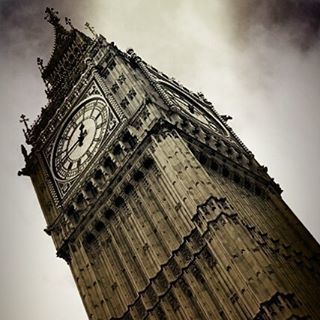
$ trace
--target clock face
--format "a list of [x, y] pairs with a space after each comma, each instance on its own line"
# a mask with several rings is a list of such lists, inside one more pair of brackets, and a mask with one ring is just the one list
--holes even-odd
[[166, 86], [164, 88], [166, 92], [180, 109], [183, 113], [191, 117], [201, 123], [207, 127], [212, 129], [219, 134], [228, 135], [228, 131], [227, 131], [222, 123], [215, 117], [209, 116], [207, 112], [204, 112], [200, 104], [191, 96], [181, 91], [180, 89], [166, 83], [162, 82]]
[[56, 141], [52, 155], [52, 166], [55, 177], [59, 180], [69, 180], [74, 178], [86, 167], [98, 150], [101, 144], [106, 132], [108, 124], [108, 111], [106, 103], [100, 98], [92, 98], [85, 103], [83, 103], [69, 116], [61, 130]]

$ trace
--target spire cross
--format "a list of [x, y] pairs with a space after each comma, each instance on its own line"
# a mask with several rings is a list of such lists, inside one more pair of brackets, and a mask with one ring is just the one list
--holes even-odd
[[97, 38], [97, 35], [94, 29], [94, 27], [92, 27], [87, 21], [85, 24], [86, 29], [87, 29], [92, 33], [95, 38]]
[[29, 130], [28, 124], [29, 118], [27, 118], [23, 113], [20, 117], [21, 120], [19, 122], [24, 124], [26, 128], [27, 132], [29, 132], [30, 128]]

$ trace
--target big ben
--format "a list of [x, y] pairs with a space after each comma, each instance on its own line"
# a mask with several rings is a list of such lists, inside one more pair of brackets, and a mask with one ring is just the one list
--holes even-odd
[[47, 65], [39, 58], [38, 63], [47, 88], [48, 104], [32, 127], [25, 130], [26, 142], [33, 147], [29, 155], [23, 147], [26, 166], [18, 173], [31, 178], [47, 223], [46, 231], [52, 238], [59, 256], [69, 264], [89, 319], [223, 319], [320, 319], [320, 306], [318, 300], [320, 294], [319, 245], [283, 201], [280, 188], [228, 124], [228, 117], [220, 115], [202, 93], [194, 93], [141, 59], [131, 48], [126, 53], [100, 35], [90, 37], [76, 29], [67, 21], [68, 27], [63, 25], [54, 9], [47, 8], [46, 17], [55, 29], [55, 45], [53, 53]]

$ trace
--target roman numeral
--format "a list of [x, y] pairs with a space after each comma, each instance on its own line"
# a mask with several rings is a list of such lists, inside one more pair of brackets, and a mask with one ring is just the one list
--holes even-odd
[[57, 153], [56, 157], [59, 158], [63, 156], [67, 151], [67, 149], [65, 149], [63, 150], [58, 153]]
[[86, 153], [86, 154], [88, 157], [89, 159], [91, 157], [92, 153], [92, 151], [88, 150]]
[[77, 126], [77, 124], [75, 120], [73, 118], [70, 123], [72, 128], [76, 128]]
[[105, 122], [102, 122], [96, 126], [96, 129], [100, 129]]
[[65, 133], [65, 134], [61, 136], [61, 139], [66, 141], [70, 140], [71, 136], [69, 135], [67, 134], [69, 133]]

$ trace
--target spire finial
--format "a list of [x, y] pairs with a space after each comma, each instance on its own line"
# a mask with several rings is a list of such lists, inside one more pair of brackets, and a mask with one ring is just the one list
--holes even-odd
[[86, 22], [85, 25], [86, 29], [87, 29], [92, 33], [95, 38], [97, 38], [98, 37], [94, 29], [94, 27], [93, 27], [88, 23], [90, 22]]
[[59, 26], [60, 18], [58, 16], [58, 11], [57, 11], [52, 8], [47, 7], [45, 11], [46, 14], [45, 19], [46, 20], [55, 27]]
[[26, 129], [27, 130], [23, 129], [23, 131], [24, 135], [27, 140], [27, 136], [30, 130], [28, 124], [29, 118], [25, 117], [27, 116], [23, 114], [20, 117], [20, 118], [19, 122], [24, 124]]
[[71, 29], [74, 29], [74, 26], [73, 26], [70, 18], [66, 17], [65, 18], [65, 23], [71, 27]]
[[24, 123], [24, 124], [28, 133], [29, 129], [30, 130], [28, 126], [28, 124], [29, 118], [25, 117], [27, 116], [23, 114], [20, 116], [20, 123]]

